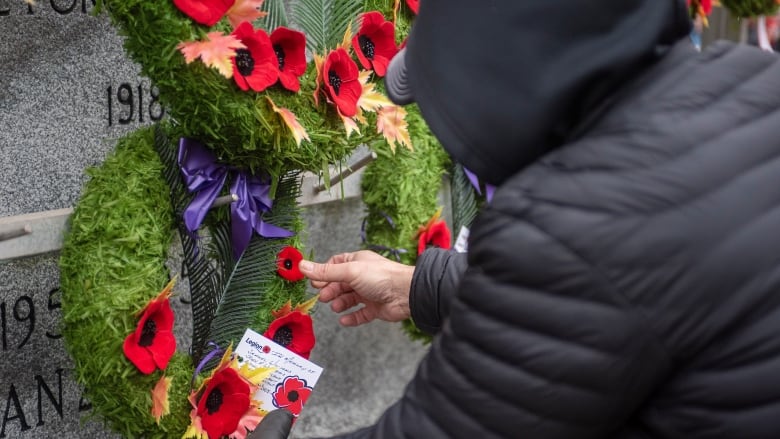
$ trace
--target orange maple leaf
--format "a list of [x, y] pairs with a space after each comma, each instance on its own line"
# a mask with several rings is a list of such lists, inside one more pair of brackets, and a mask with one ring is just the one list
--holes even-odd
[[375, 84], [370, 82], [369, 79], [372, 71], [364, 71], [359, 74], [359, 80], [363, 87], [361, 95], [358, 101], [358, 106], [363, 110], [370, 112], [374, 112], [385, 106], [391, 106], [392, 104], [386, 96], [376, 90]]
[[292, 312], [292, 307], [291, 302], [292, 301], [288, 300], [285, 305], [277, 310], [275, 310], [271, 312], [274, 319], [277, 319], [285, 316]]
[[289, 109], [277, 107], [270, 97], [267, 97], [267, 99], [276, 113], [279, 114], [292, 133], [297, 145], [300, 146], [300, 142], [304, 139], [310, 142], [310, 138], [305, 128], [300, 123], [294, 113], [292, 113]]
[[315, 295], [309, 299], [304, 302], [297, 304], [294, 309], [289, 299], [284, 306], [277, 310], [272, 311], [272, 315], [275, 319], [286, 316], [292, 312], [298, 311], [303, 314], [310, 314], [311, 310], [316, 304], [319, 298], [319, 295]]
[[323, 77], [322, 70], [325, 62], [325, 58], [315, 53], [313, 57], [317, 74], [315, 82], [316, 86], [313, 96], [314, 96], [315, 106], [319, 106], [319, 95], [321, 84]]
[[167, 377], [163, 375], [154, 387], [151, 393], [152, 399], [152, 408], [151, 413], [158, 425], [159, 425], [161, 417], [170, 413], [169, 400], [169, 390], [172, 379], [171, 377]]
[[413, 152], [413, 148], [408, 130], [408, 125], [405, 119], [407, 112], [402, 107], [391, 105], [380, 108], [377, 112], [377, 132], [383, 135], [394, 154], [398, 142]]
[[362, 117], [362, 115], [356, 114], [355, 118], [344, 116], [341, 111], [337, 109], [337, 111], [342, 120], [345, 127], [347, 138], [349, 138], [354, 131], [360, 134], [360, 130], [355, 119], [358, 117]]
[[188, 64], [198, 58], [209, 67], [216, 68], [221, 74], [227, 78], [232, 78], [233, 72], [231, 58], [235, 57], [237, 49], [247, 48], [242, 42], [232, 35], [225, 35], [221, 32], [209, 32], [205, 41], [195, 41], [178, 43], [177, 47], [183, 54]]
[[260, 10], [264, 0], [236, 0], [232, 7], [227, 11], [226, 16], [235, 30], [242, 22], [247, 21], [251, 23], [258, 18], [265, 17], [268, 13]]
[[352, 22], [351, 19], [347, 27], [340, 45], [337, 48], [341, 47], [348, 51], [351, 45], [352, 35], [353, 37], [352, 30]]

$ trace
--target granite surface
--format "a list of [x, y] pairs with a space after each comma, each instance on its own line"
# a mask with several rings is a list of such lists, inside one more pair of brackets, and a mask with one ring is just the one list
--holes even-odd
[[[123, 55], [121, 40], [105, 16], [92, 16], [92, 0], [0, 0], [0, 217], [74, 206], [86, 179], [84, 168], [100, 164], [118, 137], [160, 116], [160, 107], [156, 106], [147, 80], [139, 76], [140, 69]], [[0, 438], [111, 438], [98, 419], [88, 420], [89, 403], [81, 398], [82, 391], [73, 380], [70, 361], [59, 336], [61, 310], [59, 305], [57, 253], [0, 264], [0, 421]], [[397, 325], [379, 323], [353, 329], [339, 328], [336, 316], [326, 307], [320, 307], [314, 317], [318, 342], [311, 359], [326, 369], [293, 433], [293, 437], [325, 436], [370, 424], [400, 395], [426, 348], [407, 340]], [[358, 199], [313, 206], [307, 210], [308, 245], [317, 260], [326, 260], [333, 253], [358, 249], [363, 206]], [[189, 328], [184, 318], [176, 329], [180, 349], [187, 349]], [[187, 305], [175, 300], [176, 314], [187, 312]], [[181, 265], [175, 259], [168, 262], [172, 270]]]

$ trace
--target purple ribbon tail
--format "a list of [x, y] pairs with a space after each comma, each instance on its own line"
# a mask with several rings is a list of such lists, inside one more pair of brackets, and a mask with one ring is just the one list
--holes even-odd
[[262, 221], [262, 213], [271, 211], [272, 203], [269, 195], [270, 191], [270, 184], [255, 176], [248, 176], [244, 173], [238, 173], [231, 187], [231, 193], [236, 194], [239, 200], [231, 204], [232, 238], [234, 257], [238, 259], [243, 254], [251, 239], [254, 230], [264, 238], [281, 238], [293, 236], [294, 232], [285, 229]]
[[224, 353], [224, 350], [219, 347], [215, 342], [211, 341], [207, 345], [213, 347], [211, 351], [201, 359], [193, 374], [190, 387], [192, 388], [197, 377], [201, 371], [206, 365], [211, 360], [216, 356]]
[[478, 177], [471, 171], [464, 167], [463, 166], [463, 170], [466, 175], [468, 179], [479, 195], [483, 195], [482, 194]]
[[489, 204], [492, 200], [496, 189], [496, 187], [490, 184], [486, 184], [486, 198]]
[[[467, 168], [463, 167], [463, 169], [467, 177], [479, 195], [482, 195], [479, 179], [474, 173]], [[489, 184], [485, 183], [485, 194], [487, 202], [491, 202], [496, 188], [494, 185]]]

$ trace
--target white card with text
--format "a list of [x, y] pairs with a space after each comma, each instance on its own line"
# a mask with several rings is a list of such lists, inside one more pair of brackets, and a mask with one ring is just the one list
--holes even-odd
[[263, 382], [254, 398], [262, 402], [261, 409], [269, 411], [279, 408], [283, 408], [298, 416], [309, 397], [322, 372], [323, 368], [313, 363], [269, 339], [248, 328], [234, 352], [239, 356], [239, 363], [248, 362], [251, 367], [277, 368], [273, 374]]

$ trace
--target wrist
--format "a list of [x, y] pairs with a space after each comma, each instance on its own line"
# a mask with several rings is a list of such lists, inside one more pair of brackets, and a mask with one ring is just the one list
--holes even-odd
[[411, 286], [414, 274], [415, 267], [398, 263], [392, 273], [393, 279], [393, 283], [394, 295], [396, 299], [396, 306], [401, 310], [399, 311], [407, 317], [411, 316], [410, 306], [409, 302]]

